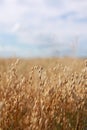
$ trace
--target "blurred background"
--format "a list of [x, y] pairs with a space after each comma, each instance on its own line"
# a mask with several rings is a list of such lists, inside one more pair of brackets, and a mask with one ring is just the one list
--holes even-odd
[[21, 57], [25, 58], [42, 57], [60, 57], [64, 56], [83, 57], [87, 57], [87, 0], [0, 0], [0, 57]]

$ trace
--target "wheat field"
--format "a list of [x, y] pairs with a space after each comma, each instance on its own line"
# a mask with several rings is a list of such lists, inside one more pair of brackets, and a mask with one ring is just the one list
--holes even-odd
[[0, 130], [87, 130], [87, 60], [85, 59], [67, 58], [63, 58], [33, 59], [18, 59], [15, 58], [11, 59], [0, 59]]

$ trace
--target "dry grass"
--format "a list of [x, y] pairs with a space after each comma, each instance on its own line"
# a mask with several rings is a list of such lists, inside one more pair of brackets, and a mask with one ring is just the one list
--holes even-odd
[[87, 130], [87, 60], [64, 58], [66, 59], [46, 59], [20, 60], [12, 59], [4, 60], [0, 60], [0, 130]]

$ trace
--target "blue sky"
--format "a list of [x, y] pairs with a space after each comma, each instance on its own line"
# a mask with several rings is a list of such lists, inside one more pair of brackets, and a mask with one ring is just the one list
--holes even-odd
[[83, 56], [87, 56], [87, 0], [0, 0], [0, 56], [6, 56], [4, 57], [11, 56], [32, 57], [56, 56], [67, 55], [67, 54], [72, 55]]

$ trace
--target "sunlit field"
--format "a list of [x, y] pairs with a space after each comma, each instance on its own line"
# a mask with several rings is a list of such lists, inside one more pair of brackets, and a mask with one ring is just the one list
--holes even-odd
[[15, 59], [1, 59], [0, 62], [0, 130], [87, 130], [87, 60], [85, 59], [68, 58], [36, 59], [29, 59], [31, 60], [25, 59], [17, 59], [13, 58]]

